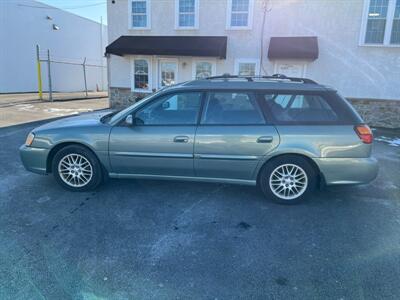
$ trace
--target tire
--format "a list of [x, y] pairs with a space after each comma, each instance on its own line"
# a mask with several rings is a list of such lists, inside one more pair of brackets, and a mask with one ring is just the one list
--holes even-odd
[[284, 155], [271, 160], [266, 163], [260, 172], [259, 181], [259, 185], [266, 198], [271, 200], [276, 203], [290, 205], [302, 203], [315, 189], [317, 184], [317, 172], [311, 163], [307, 159], [300, 156], [292, 155]]
[[97, 188], [102, 181], [102, 167], [96, 156], [89, 150], [83, 146], [75, 145], [71, 145], [63, 148], [56, 153], [52, 162], [52, 172], [55, 179], [61, 186], [68, 190], [79, 192], [88, 191]]

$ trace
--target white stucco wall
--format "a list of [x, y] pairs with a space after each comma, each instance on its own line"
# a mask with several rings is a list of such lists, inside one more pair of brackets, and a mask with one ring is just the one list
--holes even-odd
[[[360, 46], [359, 41], [365, 0], [330, 1], [300, 0], [268, 0], [268, 10], [265, 22], [263, 68], [267, 74], [274, 74], [276, 61], [270, 61], [267, 56], [270, 37], [277, 36], [317, 36], [319, 45], [319, 58], [312, 62], [305, 62], [305, 76], [321, 83], [336, 87], [345, 97], [387, 99], [400, 99], [400, 90], [397, 86], [400, 81], [400, 47], [380, 47]], [[175, 0], [151, 0], [151, 30], [128, 30], [128, 0], [117, 0], [114, 5], [108, 0], [108, 30], [110, 43], [122, 35], [228, 35], [227, 57], [224, 61], [217, 59], [217, 74], [229, 73], [233, 74], [235, 59], [243, 58], [260, 59], [261, 29], [263, 10], [263, 0], [255, 0], [252, 30], [226, 30], [227, 0], [199, 0], [199, 30], [175, 30]], [[131, 88], [130, 56], [126, 56], [122, 58], [112, 55], [110, 59], [110, 86]], [[192, 80], [192, 57], [179, 57], [179, 74], [178, 81]], [[153, 57], [153, 75], [157, 74], [157, 57]], [[152, 87], [156, 87], [155, 81]]]
[[[42, 52], [41, 58], [45, 58], [45, 53], [49, 48], [53, 59], [77, 63], [81, 63], [86, 56], [88, 64], [106, 65], [105, 59], [102, 57], [107, 43], [107, 27], [103, 25], [103, 34], [101, 46], [101, 30], [100, 23], [54, 8], [40, 2], [29, 0], [17, 0], [15, 1], [0, 1], [0, 93], [11, 92], [28, 92], [37, 91], [36, 44], [40, 45]], [[83, 71], [81, 66], [52, 64], [51, 68], [53, 91], [84, 91]], [[95, 90], [97, 85], [100, 89], [103, 81], [103, 88], [107, 90], [107, 70], [96, 67], [87, 67], [87, 82], [89, 90]], [[43, 90], [48, 90], [47, 71], [47, 63], [42, 63]], [[60, 30], [53, 30], [53, 24], [59, 26]], [[44, 8], [35, 8], [30, 6], [38, 6]], [[49, 15], [53, 20], [46, 19]]]

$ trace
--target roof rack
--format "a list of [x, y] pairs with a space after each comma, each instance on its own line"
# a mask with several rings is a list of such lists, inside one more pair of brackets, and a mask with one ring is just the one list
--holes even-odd
[[263, 79], [277, 81], [287, 81], [301, 83], [313, 84], [317, 84], [318, 83], [308, 78], [288, 77], [282, 74], [274, 74], [271, 76], [242, 76], [236, 75], [224, 74], [219, 76], [214, 76], [205, 78], [205, 80], [210, 80], [219, 79], [226, 80], [226, 81], [230, 79], [245, 79], [250, 82], [252, 82], [258, 79]]

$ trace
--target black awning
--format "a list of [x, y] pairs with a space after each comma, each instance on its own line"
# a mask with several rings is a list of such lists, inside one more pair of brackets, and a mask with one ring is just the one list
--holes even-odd
[[317, 37], [303, 36], [301, 37], [271, 37], [268, 53], [268, 59], [304, 59], [313, 60], [317, 59], [319, 54]]
[[131, 54], [136, 55], [163, 55], [186, 56], [200, 56], [226, 58], [227, 38], [226, 36], [121, 36], [109, 45], [106, 48], [106, 53], [122, 56]]

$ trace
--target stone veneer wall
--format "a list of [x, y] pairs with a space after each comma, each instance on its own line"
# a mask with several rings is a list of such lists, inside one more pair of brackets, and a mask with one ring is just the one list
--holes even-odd
[[110, 87], [110, 91], [109, 92], [110, 96], [109, 100], [111, 109], [112, 108], [117, 108], [117, 109], [126, 107], [134, 103], [147, 96], [149, 94], [147, 93], [140, 93], [132, 92], [130, 88], [124, 88]]
[[[359, 113], [367, 124], [374, 127], [395, 128], [400, 128], [400, 100], [385, 100], [363, 99], [349, 99], [350, 102]], [[110, 87], [110, 104], [111, 108], [122, 108], [130, 105], [138, 101], [149, 94], [145, 94], [132, 92], [130, 88], [122, 88]]]
[[357, 111], [368, 125], [373, 127], [394, 128], [400, 128], [400, 100], [387, 100], [365, 99], [348, 99]]

